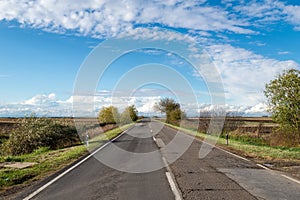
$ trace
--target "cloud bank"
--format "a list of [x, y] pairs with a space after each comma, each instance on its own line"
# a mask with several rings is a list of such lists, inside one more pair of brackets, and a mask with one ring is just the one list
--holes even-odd
[[[74, 111], [72, 106], [73, 100], [72, 96], [67, 99], [63, 100], [58, 99], [54, 93], [50, 94], [43, 94], [34, 96], [31, 98], [22, 102], [11, 104], [0, 105], [0, 117], [21, 117], [28, 116], [33, 113], [38, 116], [57, 117], [73, 117]], [[98, 112], [102, 107], [106, 107], [112, 105], [117, 106], [121, 112], [123, 108], [129, 105], [135, 105], [140, 115], [152, 115], [150, 116], [162, 114], [154, 110], [155, 103], [159, 101], [162, 97], [158, 96], [138, 97], [129, 97], [120, 98], [119, 101], [120, 104], [112, 103], [113, 101], [111, 97], [103, 97], [95, 96], [94, 99], [95, 106], [93, 111], [94, 115], [87, 115], [90, 117], [96, 117]], [[268, 114], [266, 110], [267, 106], [263, 103], [259, 103], [253, 106], [242, 106], [224, 105], [227, 112], [239, 113], [239, 115], [254, 116], [260, 116]], [[208, 112], [214, 110], [214, 106], [207, 104], [191, 104], [187, 105], [181, 104], [188, 116], [199, 116], [199, 112]], [[89, 102], [90, 98], [82, 96], [80, 101], [84, 104]], [[77, 116], [87, 116], [86, 112], [82, 111], [83, 112], [75, 115]]]
[[187, 29], [208, 32], [229, 32], [241, 34], [257, 34], [262, 25], [276, 23], [283, 21], [292, 25], [296, 31], [300, 29], [300, 6], [287, 4], [281, 1], [264, 0], [262, 1], [234, 1], [222, 0], [221, 5], [214, 5], [209, 1], [202, 0], [198, 1], [190, 0], [183, 1], [179, 0], [152, 1], [134, 0], [117, 1], [105, 0], [87, 0], [83, 3], [79, 1], [67, 0], [62, 1], [50, 0], [8, 0], [0, 2], [0, 20], [15, 21], [22, 26], [30, 27], [58, 33], [73, 32], [80, 35], [96, 37], [110, 37], [126, 32], [131, 33], [136, 27], [151, 26], [158, 24], [162, 26]]

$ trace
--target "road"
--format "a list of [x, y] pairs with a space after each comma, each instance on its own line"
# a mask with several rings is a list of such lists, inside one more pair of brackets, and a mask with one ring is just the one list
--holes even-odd
[[[281, 173], [271, 170], [266, 170], [255, 163], [246, 159], [235, 155], [218, 148], [213, 148], [209, 154], [203, 158], [199, 159], [199, 151], [201, 147], [207, 148], [208, 145], [198, 140], [194, 140], [190, 146], [179, 159], [172, 163], [170, 166], [176, 178], [180, 190], [184, 199], [212, 199], [216, 200], [221, 199], [255, 199], [278, 200], [300, 200], [300, 184], [283, 176]], [[156, 140], [160, 140], [163, 146], [170, 144], [175, 141], [174, 138], [176, 131], [169, 127], [164, 127], [156, 136]], [[172, 160], [174, 155], [179, 152], [175, 149], [166, 149], [162, 147], [161, 151], [166, 160]], [[151, 127], [157, 127], [160, 125], [153, 122]], [[180, 146], [175, 142], [174, 146]], [[176, 135], [184, 134], [179, 132]]]
[[[203, 143], [197, 140], [192, 140], [191, 145], [179, 157], [182, 144], [183, 141], [188, 141], [191, 137], [179, 132], [179, 140], [175, 140], [176, 131], [157, 122], [144, 121], [143, 123], [139, 123], [113, 142], [98, 152], [92, 157], [36, 195], [33, 199], [106, 199], [129, 199], [133, 200], [138, 199], [175, 199], [168, 180], [166, 176], [167, 169], [164, 167], [156, 171], [143, 173], [138, 170], [150, 171], [151, 167], [160, 166], [165, 166], [162, 157], [171, 164], [168, 170], [172, 171], [175, 182], [183, 199], [241, 199], [245, 200], [260, 199], [300, 199], [300, 185], [282, 176], [276, 172], [263, 169], [249, 160], [243, 159], [215, 147], [206, 157], [199, 159], [199, 151]], [[133, 157], [137, 154], [142, 154], [146, 159], [139, 160]], [[155, 152], [150, 159], [146, 154], [150, 152]], [[132, 173], [124, 172], [124, 170], [135, 172], [140, 173]], [[171, 145], [172, 143], [174, 148], [166, 148]], [[107, 167], [108, 163], [115, 167]], [[134, 153], [132, 154], [124, 153], [125, 151]], [[104, 165], [99, 160], [106, 161]], [[124, 152], [117, 151], [122, 148]]]
[[[174, 195], [171, 190], [165, 173], [166, 169], [164, 168], [153, 172], [145, 173], [128, 173], [119, 171], [102, 164], [97, 158], [103, 155], [112, 150], [113, 145], [109, 145], [79, 166], [48, 187], [32, 199], [48, 200], [53, 199], [75, 200], [78, 199], [101, 199], [105, 200], [114, 199], [148, 200], [159, 199], [174, 199]], [[138, 125], [116, 140], [112, 143], [123, 149], [132, 152], [151, 152], [158, 149], [151, 136], [149, 127]], [[122, 160], [124, 166], [133, 164], [131, 158], [117, 155], [112, 155], [113, 159], [118, 160]], [[139, 138], [133, 137], [129, 134], [138, 134], [139, 133], [145, 138]], [[162, 162], [161, 157], [158, 153], [156, 156], [157, 162]]]

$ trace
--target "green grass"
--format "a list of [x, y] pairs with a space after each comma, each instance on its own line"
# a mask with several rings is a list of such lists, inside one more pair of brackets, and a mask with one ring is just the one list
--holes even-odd
[[89, 143], [88, 150], [91, 151], [98, 147], [98, 146], [104, 142], [105, 142], [115, 137], [135, 124], [136, 123], [132, 123], [130, 124], [125, 125], [121, 127], [120, 127], [107, 131], [103, 134], [101, 134], [91, 139], [89, 139]]
[[[212, 136], [209, 136], [209, 138], [215, 141], [215, 139], [220, 146], [227, 148], [237, 150], [243, 154], [243, 155], [248, 156], [254, 158], [269, 160], [283, 160], [296, 161], [300, 161], [300, 148], [293, 147], [293, 148], [274, 147], [268, 146], [259, 145], [251, 144], [247, 142], [239, 141], [231, 139], [229, 140], [229, 144], [227, 147], [226, 143], [226, 139], [220, 137], [220, 138]], [[203, 133], [200, 133], [194, 130], [190, 130], [186, 128], [179, 127], [168, 124], [167, 125], [169, 126], [187, 133], [200, 138], [203, 139], [208, 137], [208, 135]]]
[[34, 166], [29, 168], [22, 169], [0, 168], [0, 188], [4, 189], [3, 188], [19, 184], [25, 183], [29, 180], [40, 178], [45, 176], [50, 173], [61, 169], [78, 158], [86, 153], [86, 148], [81, 145], [79, 146], [73, 147], [57, 150], [52, 151], [47, 148], [43, 148], [39, 149], [32, 153], [19, 156], [0, 157], [1, 162], [34, 162], [38, 163]]
[[[36, 162], [37, 164], [32, 167], [28, 168], [22, 169], [0, 168], [0, 192], [12, 186], [20, 184], [25, 184], [32, 181], [48, 176], [54, 172], [59, 170], [75, 161], [80, 157], [86, 154], [88, 151], [85, 145], [79, 145], [71, 147], [58, 150], [50, 150], [44, 147], [36, 150], [32, 153], [19, 156], [0, 156], [0, 162]], [[114, 129], [110, 130], [96, 137], [89, 140], [90, 144], [88, 148], [90, 151], [98, 147], [102, 144], [115, 137], [133, 125], [133, 123]]]

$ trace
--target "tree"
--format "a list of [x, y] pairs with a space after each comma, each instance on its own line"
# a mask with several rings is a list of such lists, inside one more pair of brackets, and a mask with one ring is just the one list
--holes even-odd
[[117, 108], [113, 106], [108, 106], [110, 107], [104, 107], [100, 110], [99, 115], [99, 120], [101, 124], [115, 124], [119, 122], [120, 115]]
[[299, 133], [300, 119], [300, 71], [295, 69], [289, 69], [276, 77], [274, 80], [270, 81], [270, 83], [266, 84], [265, 91], [265, 95], [268, 101], [269, 109], [272, 113], [273, 120], [278, 123], [279, 123], [282, 130], [287, 130]]
[[160, 102], [156, 103], [154, 109], [164, 113], [166, 114], [166, 123], [170, 123], [173, 124], [178, 125], [178, 123], [182, 118], [185, 114], [180, 108], [180, 104], [174, 101], [176, 100], [169, 98], [163, 98], [165, 99], [161, 99]]
[[122, 112], [121, 117], [121, 122], [124, 123], [129, 123], [133, 121], [136, 121], [138, 118], [138, 112], [134, 105], [132, 105], [127, 107], [126, 107], [124, 111]]

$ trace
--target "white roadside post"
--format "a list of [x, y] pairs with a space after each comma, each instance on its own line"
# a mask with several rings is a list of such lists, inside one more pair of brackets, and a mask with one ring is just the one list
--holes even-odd
[[89, 136], [87, 132], [86, 135], [86, 146], [89, 146]]

